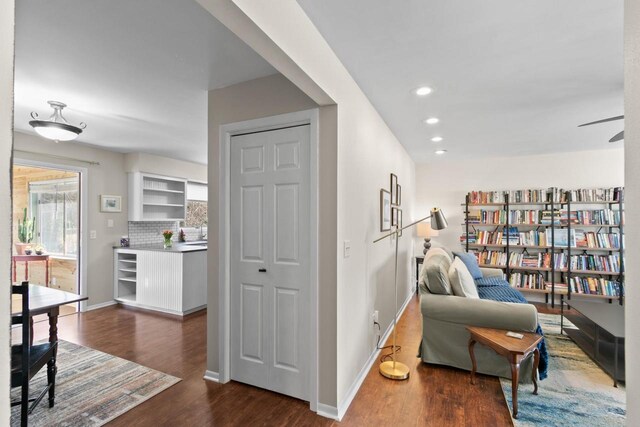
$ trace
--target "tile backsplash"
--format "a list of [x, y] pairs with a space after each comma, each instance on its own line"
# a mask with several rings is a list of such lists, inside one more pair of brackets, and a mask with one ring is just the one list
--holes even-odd
[[154, 244], [158, 244], [161, 245], [163, 241], [162, 231], [167, 230], [173, 230], [174, 234], [174, 241], [177, 241], [178, 226], [178, 222], [172, 221], [132, 222], [130, 220], [128, 228], [130, 246]]
[[[158, 221], [148, 222], [128, 222], [128, 229], [130, 246], [156, 244], [161, 245], [163, 241], [162, 231], [167, 230], [171, 230], [174, 232], [173, 241], [178, 242], [178, 235], [180, 228], [184, 229], [187, 241], [200, 240], [200, 228], [195, 228], [179, 227], [179, 223], [174, 221]], [[206, 235], [207, 231], [206, 227], [201, 231]]]

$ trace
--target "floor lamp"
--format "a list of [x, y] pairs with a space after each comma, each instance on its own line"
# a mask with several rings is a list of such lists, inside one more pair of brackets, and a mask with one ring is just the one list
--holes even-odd
[[428, 219], [431, 219], [431, 228], [435, 230], [440, 230], [447, 227], [447, 221], [441, 209], [437, 208], [433, 208], [430, 215], [401, 228], [396, 225], [394, 231], [379, 238], [373, 242], [376, 243], [387, 238], [395, 236], [395, 266], [394, 275], [395, 297], [395, 313], [393, 321], [393, 332], [392, 355], [392, 360], [383, 362], [379, 366], [380, 373], [385, 377], [396, 380], [403, 380], [409, 378], [409, 369], [407, 365], [396, 361], [396, 341], [397, 309], [397, 289], [398, 257], [398, 241], [400, 236], [400, 232]]

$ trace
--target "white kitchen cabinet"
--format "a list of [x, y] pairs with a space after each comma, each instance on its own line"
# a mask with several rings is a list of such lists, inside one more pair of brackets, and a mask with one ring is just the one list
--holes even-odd
[[185, 315], [206, 307], [206, 250], [182, 252], [178, 250], [123, 249], [117, 248], [115, 252], [115, 273], [114, 294], [115, 300], [122, 304], [179, 315]]
[[129, 221], [183, 221], [186, 217], [187, 180], [180, 178], [168, 177], [137, 172], [129, 173], [128, 181], [129, 185], [128, 209], [129, 213]]

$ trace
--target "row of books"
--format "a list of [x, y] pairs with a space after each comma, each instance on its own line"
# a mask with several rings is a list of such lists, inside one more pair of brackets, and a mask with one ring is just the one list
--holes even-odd
[[619, 225], [621, 222], [621, 215], [619, 210], [608, 209], [568, 211], [566, 210], [544, 210], [526, 209], [510, 210], [508, 216], [505, 210], [500, 209], [492, 210], [479, 209], [469, 211], [467, 218], [468, 224], [506, 224], [508, 218], [509, 224], [532, 225], [540, 224], [543, 225], [565, 225], [569, 223], [576, 225]]
[[[572, 248], [583, 249], [620, 249], [621, 235], [617, 233], [602, 233], [586, 231], [579, 229], [572, 229], [570, 234], [567, 229], [559, 229], [552, 231], [550, 228], [543, 231], [532, 230], [528, 231], [519, 231], [517, 227], [509, 227], [507, 235], [503, 231], [497, 231], [477, 230], [468, 234], [469, 244], [496, 245], [506, 245], [508, 235], [509, 245], [537, 246], [550, 247], [555, 242], [554, 246], [559, 248], [566, 247], [570, 244]], [[461, 244], [464, 245], [467, 239], [466, 234], [463, 233], [460, 237]]]
[[547, 203], [549, 202], [564, 203], [568, 201], [591, 202], [602, 202], [619, 201], [622, 191], [622, 187], [582, 189], [570, 190], [555, 187], [551, 187], [546, 189], [532, 189], [501, 191], [471, 191], [469, 194], [469, 204], [478, 204], [505, 203], [506, 200], [505, 195], [509, 195], [509, 199], [510, 203]]
[[[560, 253], [552, 254], [547, 252], [535, 254], [523, 253], [514, 253], [509, 254], [508, 260], [508, 265], [512, 267], [536, 268], [551, 269], [552, 260], [556, 270], [566, 270], [568, 265], [568, 258], [566, 253]], [[584, 271], [607, 272], [617, 273], [620, 272], [620, 259], [619, 255], [597, 255], [590, 254], [586, 255], [572, 255], [570, 261], [570, 266], [572, 271]], [[475, 252], [479, 264], [499, 266], [503, 266], [507, 265], [507, 253], [502, 251], [487, 250]]]
[[570, 281], [571, 292], [581, 294], [591, 294], [596, 295], [619, 296], [620, 294], [620, 283], [615, 281], [607, 280], [602, 278], [584, 277], [572, 277]]
[[621, 187], [615, 187], [613, 188], [580, 189], [574, 190], [557, 189], [558, 200], [563, 203], [568, 201], [566, 196], [569, 196], [569, 201], [590, 202], [600, 202], [619, 201], [622, 191]]
[[571, 255], [571, 270], [586, 270], [606, 272], [612, 272], [616, 273], [620, 272], [620, 258], [618, 254], [606, 255], [597, 255], [589, 254], [585, 255]]
[[505, 210], [473, 210], [468, 213], [467, 220], [469, 224], [505, 224], [507, 217]]
[[586, 231], [575, 229], [575, 242], [574, 246], [578, 248], [592, 248], [615, 249], [620, 249], [621, 235], [617, 233], [607, 233], [585, 232]]
[[543, 275], [534, 273], [519, 273], [511, 273], [509, 280], [510, 285], [517, 288], [532, 289], [537, 289], [542, 290], [546, 289], [545, 279]]

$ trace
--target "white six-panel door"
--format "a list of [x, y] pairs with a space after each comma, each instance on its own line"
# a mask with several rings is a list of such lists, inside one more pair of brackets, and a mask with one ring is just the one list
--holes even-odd
[[310, 207], [309, 192], [309, 125], [248, 134], [231, 138], [231, 326], [231, 375], [232, 379], [309, 401], [309, 332], [308, 325], [310, 281], [309, 246]]

